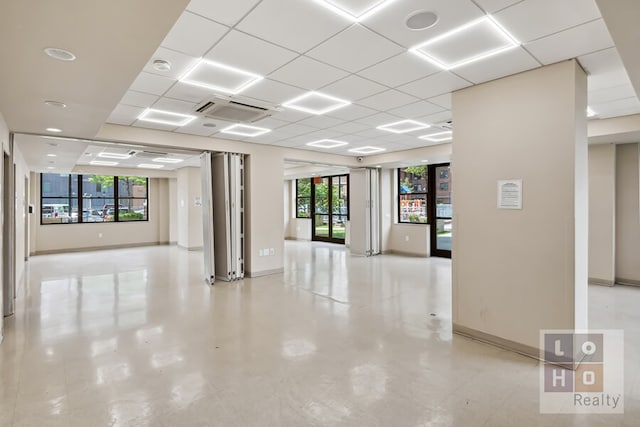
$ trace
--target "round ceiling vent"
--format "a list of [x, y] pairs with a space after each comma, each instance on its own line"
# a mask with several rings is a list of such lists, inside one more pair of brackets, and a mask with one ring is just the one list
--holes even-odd
[[171, 67], [171, 65], [168, 61], [160, 59], [157, 59], [153, 61], [153, 68], [158, 71], [165, 72], [170, 71]]
[[427, 29], [434, 26], [438, 21], [439, 17], [436, 13], [429, 11], [422, 11], [416, 11], [410, 14], [406, 19], [406, 25], [409, 29], [414, 30], [422, 30]]
[[59, 48], [50, 47], [43, 50], [49, 56], [55, 59], [65, 61], [73, 61], [77, 58], [72, 52]]

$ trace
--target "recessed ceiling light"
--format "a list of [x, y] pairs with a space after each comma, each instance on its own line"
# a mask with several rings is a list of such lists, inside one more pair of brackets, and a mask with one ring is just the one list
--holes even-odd
[[427, 29], [434, 26], [439, 20], [439, 16], [435, 13], [430, 11], [420, 10], [412, 13], [406, 18], [405, 23], [408, 28], [412, 30], [422, 30]]
[[[357, 2], [345, 0], [314, 0], [315, 2], [342, 17], [353, 22], [357, 22], [362, 21], [377, 13], [392, 3], [398, 0], [371, 0], [366, 2], [360, 1]], [[357, 3], [359, 7], [354, 7], [353, 3]]]
[[[419, 57], [445, 70], [449, 70], [496, 55], [516, 47], [521, 44], [491, 16], [486, 16], [463, 25], [443, 34], [430, 39], [410, 49], [410, 51]], [[474, 43], [469, 43], [468, 40], [474, 40]]]
[[155, 59], [157, 60], [153, 60], [152, 64], [154, 69], [161, 72], [166, 72], [170, 71], [171, 67], [171, 65], [168, 61], [160, 59]]
[[395, 122], [383, 125], [377, 127], [377, 129], [399, 134], [401, 134], [418, 130], [429, 128], [431, 125], [413, 120], [403, 120], [401, 121]]
[[60, 108], [66, 108], [67, 106], [65, 103], [57, 101], [49, 100], [45, 100], [44, 103], [48, 106]]
[[442, 131], [444, 132], [439, 132], [423, 135], [418, 138], [421, 139], [433, 142], [442, 142], [452, 140], [452, 131]]
[[115, 166], [119, 164], [118, 162], [112, 161], [108, 161], [94, 160], [90, 162], [91, 165], [102, 166]]
[[311, 114], [320, 115], [339, 109], [351, 104], [351, 102], [318, 92], [312, 91], [281, 104], [285, 107], [290, 108]]
[[597, 115], [597, 114], [593, 109], [592, 111], [591, 107], [587, 107], [587, 117], [593, 117]]
[[260, 75], [220, 63], [208, 60], [202, 59], [178, 80], [184, 83], [208, 89], [217, 92], [221, 92], [231, 94], [238, 94], [264, 78]]
[[173, 158], [168, 158], [158, 157], [160, 158], [155, 158], [151, 160], [154, 162], [165, 163], [169, 164], [173, 164], [183, 162], [183, 159]]
[[197, 118], [196, 116], [177, 113], [149, 108], [147, 108], [138, 118], [138, 120], [181, 127], [189, 123]]
[[47, 157], [57, 157], [57, 155], [55, 154], [49, 153], [51, 154], [47, 154]]
[[63, 61], [74, 61], [76, 58], [75, 54], [67, 50], [59, 48], [49, 47], [44, 49], [44, 52], [49, 56], [55, 59]]
[[351, 152], [361, 154], [370, 154], [378, 152], [386, 151], [386, 149], [384, 148], [369, 146], [363, 146], [365, 147], [361, 147], [348, 150]]
[[56, 133], [61, 133], [62, 131], [61, 129], [57, 128], [46, 128], [46, 131]]
[[328, 149], [335, 148], [341, 146], [348, 145], [348, 142], [341, 141], [328, 139], [323, 139], [316, 141], [307, 143], [306, 145], [311, 146]]
[[265, 134], [272, 131], [269, 129], [258, 127], [241, 124], [235, 124], [225, 128], [220, 131], [221, 133], [237, 135], [249, 137], [254, 137]]
[[118, 153], [101, 152], [97, 154], [97, 157], [105, 158], [118, 159], [128, 159], [132, 156], [128, 154]]
[[155, 169], [165, 168], [164, 167], [164, 165], [160, 164], [146, 164], [142, 163], [144, 164], [140, 164], [136, 167], [140, 168]]

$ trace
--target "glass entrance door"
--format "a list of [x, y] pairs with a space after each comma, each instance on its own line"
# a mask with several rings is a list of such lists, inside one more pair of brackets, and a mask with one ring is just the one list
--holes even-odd
[[429, 195], [432, 199], [429, 204], [431, 209], [430, 217], [434, 219], [431, 222], [431, 255], [434, 256], [451, 258], [452, 245], [452, 190], [451, 171], [450, 164], [445, 164], [434, 165], [429, 167], [429, 184], [431, 188], [429, 190]]
[[313, 212], [312, 219], [313, 240], [321, 241], [325, 241], [344, 244], [345, 240], [346, 224], [348, 217], [348, 175], [339, 175], [341, 176], [317, 177], [312, 179]]

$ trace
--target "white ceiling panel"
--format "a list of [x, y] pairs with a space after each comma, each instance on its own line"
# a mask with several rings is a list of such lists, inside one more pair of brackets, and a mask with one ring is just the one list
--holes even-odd
[[[159, 47], [151, 58], [144, 67], [143, 71], [153, 74], [155, 74], [176, 80], [183, 76], [185, 73], [195, 65], [198, 59], [173, 50], [162, 47]], [[153, 61], [159, 59], [167, 61], [171, 64], [171, 69], [168, 71], [158, 71], [153, 66]]]
[[331, 112], [327, 114], [328, 116], [348, 121], [356, 120], [359, 119], [376, 114], [377, 110], [372, 109], [358, 105], [352, 104], [340, 109]]
[[349, 26], [349, 23], [345, 19], [334, 14], [325, 8], [311, 1], [289, 0], [263, 0], [253, 11], [235, 27], [240, 30], [284, 47], [303, 53]]
[[419, 101], [407, 105], [390, 110], [389, 113], [405, 118], [410, 119], [414, 119], [414, 118], [432, 114], [442, 111], [444, 108], [426, 101]]
[[481, 7], [488, 13], [494, 13], [505, 8], [525, 0], [476, 0], [476, 3]]
[[[400, 44], [406, 48], [411, 47], [431, 38], [444, 33], [473, 20], [483, 16], [482, 11], [470, 0], [430, 0], [426, 2], [422, 0], [403, 0], [394, 2], [380, 13], [372, 16], [364, 21], [364, 25]], [[425, 9], [436, 13], [439, 17], [437, 24], [430, 28], [418, 31], [409, 29], [405, 24], [407, 16], [416, 11]]]
[[288, 85], [268, 79], [264, 79], [244, 91], [242, 95], [265, 101], [274, 105], [279, 105], [298, 96], [302, 95], [305, 91], [296, 87]]
[[344, 121], [324, 115], [320, 115], [316, 116], [313, 116], [296, 123], [301, 125], [310, 126], [316, 128], [329, 128], [333, 129], [337, 126], [345, 123]]
[[446, 109], [451, 109], [452, 101], [452, 97], [450, 93], [446, 93], [448, 94], [445, 94], [434, 97], [427, 99], [428, 102], [438, 105]]
[[306, 134], [317, 131], [317, 128], [296, 123], [294, 123], [279, 128], [275, 131], [277, 134], [282, 135], [286, 138], [289, 138], [295, 136]]
[[514, 74], [535, 68], [541, 65], [535, 59], [522, 48], [516, 48], [501, 53], [483, 61], [478, 61], [455, 69], [455, 73], [464, 78], [477, 84]]
[[430, 124], [436, 124], [446, 122], [452, 119], [452, 114], [451, 110], [446, 110], [441, 112], [417, 118], [417, 120]]
[[152, 106], [158, 98], [158, 96], [140, 92], [132, 91], [131, 90], [126, 92], [122, 99], [121, 98], [120, 104], [138, 107], [146, 108]]
[[495, 18], [517, 39], [523, 43], [532, 41], [551, 34], [556, 33], [601, 17], [599, 10], [594, 0], [526, 0], [495, 14]]
[[176, 82], [165, 94], [165, 96], [174, 99], [195, 103], [199, 103], [205, 99], [212, 97], [214, 93], [206, 90], [202, 88], [191, 85], [185, 84], [180, 82]]
[[276, 80], [287, 83], [310, 90], [315, 90], [342, 78], [348, 75], [347, 72], [320, 62], [306, 56], [301, 56], [269, 75], [270, 78]]
[[[209, 136], [213, 134], [223, 127], [231, 125], [232, 123], [225, 122], [217, 120], [198, 118], [190, 123], [175, 130], [175, 132], [195, 135], [202, 136]], [[216, 125], [215, 127], [207, 127], [202, 125], [205, 123], [212, 123]]]
[[630, 84], [625, 84], [625, 85], [589, 91], [588, 95], [589, 105], [601, 104], [611, 102], [620, 99], [635, 97], [636, 95], [633, 86]]
[[627, 84], [631, 84], [630, 80], [619, 55], [615, 48], [611, 48], [583, 56], [578, 57], [579, 61], [588, 74], [589, 91], [612, 87], [621, 86]]
[[133, 124], [133, 126], [138, 127], [152, 129], [168, 131], [172, 131], [177, 129], [178, 127], [174, 125], [170, 125], [158, 123], [144, 121], [140, 120], [136, 120]]
[[350, 134], [364, 131], [371, 128], [369, 127], [371, 126], [355, 122], [347, 122], [340, 125], [332, 127], [335, 130], [346, 134]]
[[298, 56], [297, 53], [235, 30], [229, 33], [212, 49], [205, 56], [206, 58], [264, 76], [270, 73]]
[[177, 51], [196, 58], [202, 57], [229, 29], [225, 26], [219, 24], [207, 19], [189, 12], [183, 13], [162, 43], [161, 46]]
[[307, 55], [314, 58], [334, 66], [353, 72], [369, 67], [402, 52], [404, 50], [399, 46], [367, 29], [355, 23], [354, 25], [310, 51]]
[[438, 67], [425, 61], [410, 53], [405, 52], [401, 54], [379, 63], [357, 73], [358, 74], [391, 87], [395, 87], [422, 78], [440, 71]]
[[165, 98], [163, 97], [156, 102], [153, 106], [154, 110], [155, 109], [177, 113], [182, 114], [188, 114], [193, 115], [195, 107], [197, 104], [169, 98]]
[[425, 99], [444, 94], [466, 87], [471, 86], [471, 83], [447, 71], [442, 71], [442, 72], [432, 75], [408, 84], [399, 87], [398, 89], [404, 92], [420, 98]]
[[310, 114], [306, 113], [296, 110], [284, 108], [283, 107], [282, 111], [278, 111], [272, 115], [273, 117], [278, 120], [289, 122], [296, 122], [313, 116]]
[[[375, 130], [376, 131], [375, 135], [384, 135], [390, 133], [384, 131], [376, 130], [375, 127], [394, 122], [401, 120], [399, 117], [385, 112], [381, 112], [367, 117], [362, 118], [357, 120], [357, 122], [362, 124], [369, 125], [371, 130]], [[373, 136], [371, 135], [363, 135], [366, 136]], [[357, 134], [361, 134], [360, 132]]]
[[163, 95], [175, 82], [175, 80], [165, 77], [143, 72], [141, 72], [131, 86], [130, 90], [156, 95]]
[[119, 104], [113, 111], [107, 120], [108, 123], [130, 126], [132, 124], [136, 121], [138, 116], [144, 111], [144, 108], [125, 105]]
[[640, 101], [636, 96], [629, 98], [621, 99], [611, 102], [600, 104], [591, 105], [592, 110], [600, 117], [605, 118], [640, 113]]
[[322, 88], [322, 92], [353, 102], [366, 97], [388, 90], [387, 87], [355, 75], [351, 75], [347, 77]]
[[271, 129], [276, 129], [289, 124], [289, 122], [278, 120], [272, 117], [268, 117], [253, 123], [253, 125], [260, 127]]
[[614, 45], [606, 26], [602, 20], [597, 20], [538, 40], [526, 45], [527, 49], [539, 60], [545, 64], [549, 64], [611, 47]]
[[389, 90], [358, 101], [358, 104], [381, 111], [387, 111], [394, 108], [414, 102], [418, 100], [416, 97], [401, 92], [396, 90]]
[[231, 1], [225, 0], [192, 0], [187, 7], [187, 10], [213, 20], [229, 26], [233, 26], [257, 4], [260, 0], [235, 0]]

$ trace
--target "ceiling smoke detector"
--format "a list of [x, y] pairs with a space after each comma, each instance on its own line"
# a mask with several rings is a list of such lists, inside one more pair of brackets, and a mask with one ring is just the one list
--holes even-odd
[[434, 26], [438, 21], [439, 17], [436, 13], [428, 11], [420, 10], [421, 11], [416, 11], [407, 16], [405, 23], [408, 28], [412, 30], [422, 30], [430, 28]]
[[171, 67], [171, 63], [165, 60], [159, 59], [157, 59], [153, 61], [153, 68], [158, 71], [162, 72], [166, 72], [170, 71]]

